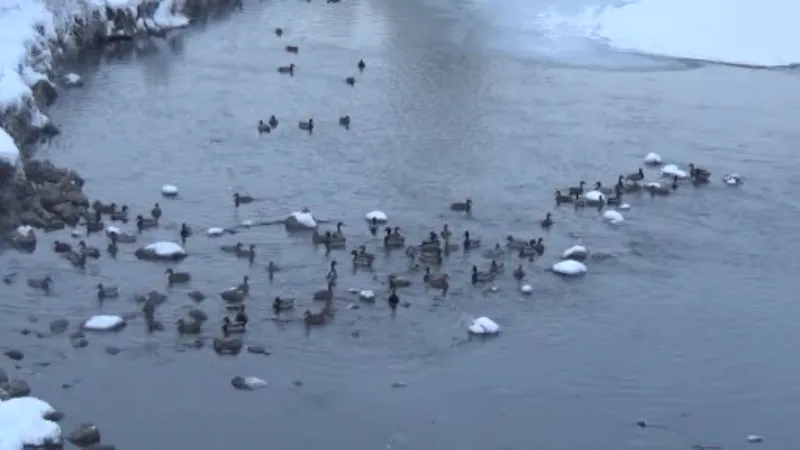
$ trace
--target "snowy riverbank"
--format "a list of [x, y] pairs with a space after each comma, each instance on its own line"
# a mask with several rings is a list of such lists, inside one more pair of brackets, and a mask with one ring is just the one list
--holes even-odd
[[30, 160], [30, 150], [35, 144], [60, 133], [45, 111], [58, 98], [58, 89], [80, 86], [80, 75], [58, 72], [59, 63], [87, 49], [125, 48], [132, 40], [166, 38], [171, 30], [188, 26], [192, 19], [226, 7], [241, 7], [241, 0], [5, 0], [0, 5], [0, 39], [3, 43], [0, 53], [0, 231], [14, 229], [23, 223], [46, 229], [57, 229], [76, 224], [90, 203], [82, 193], [82, 179], [70, 170], [58, 169], [48, 163]]

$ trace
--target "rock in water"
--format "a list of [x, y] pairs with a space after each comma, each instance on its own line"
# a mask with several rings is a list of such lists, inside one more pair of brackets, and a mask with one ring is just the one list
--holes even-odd
[[79, 424], [71, 433], [66, 436], [66, 440], [79, 447], [87, 447], [91, 445], [99, 443], [101, 437], [98, 427], [90, 423]]
[[241, 390], [253, 390], [265, 387], [268, 383], [266, 381], [260, 378], [252, 376], [244, 377], [240, 376], [236, 376], [231, 379], [231, 383], [234, 388]]

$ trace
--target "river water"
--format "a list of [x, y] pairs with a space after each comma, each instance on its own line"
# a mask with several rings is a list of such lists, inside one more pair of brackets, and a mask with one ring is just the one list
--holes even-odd
[[[65, 133], [39, 153], [84, 175], [89, 195], [145, 212], [160, 201], [167, 227], [145, 233], [141, 242], [175, 238], [183, 220], [198, 230], [252, 219], [279, 218], [306, 205], [318, 216], [343, 219], [349, 243], [379, 247], [364, 225], [363, 213], [380, 208], [415, 241], [447, 221], [457, 233], [467, 229], [490, 244], [508, 235], [541, 235], [537, 220], [552, 209], [552, 189], [583, 181], [613, 183], [618, 174], [633, 172], [651, 150], [678, 164], [693, 162], [714, 172], [714, 184], [699, 189], [686, 184], [669, 198], [632, 197], [624, 225], [608, 226], [595, 210], [554, 209], [555, 226], [544, 235], [548, 250], [539, 261], [525, 264], [535, 295], [522, 297], [509, 274], [496, 283], [500, 292], [489, 295], [468, 283], [471, 264], [488, 264], [479, 252], [452, 255], [443, 268], [455, 280], [447, 299], [437, 298], [418, 282], [400, 295], [412, 304], [392, 319], [384, 302], [347, 311], [348, 294], [342, 292], [336, 322], [307, 334], [301, 325], [269, 322], [271, 297], [290, 294], [309, 305], [311, 293], [322, 288], [329, 259], [304, 236], [288, 236], [282, 227], [260, 227], [217, 240], [198, 235], [186, 244], [191, 256], [177, 267], [192, 272], [195, 287], [211, 295], [200, 306], [216, 320], [225, 312], [215, 294], [249, 274], [253, 285], [247, 341], [267, 345], [273, 354], [220, 358], [208, 349], [188, 350], [172, 330], [148, 336], [138, 320], [118, 335], [90, 337], [90, 347], [74, 351], [65, 338], [37, 339], [17, 333], [31, 317], [79, 321], [98, 310], [93, 287], [98, 282], [118, 284], [126, 295], [101, 307], [111, 313], [134, 311], [133, 292], [165, 288], [163, 265], [135, 262], [131, 249], [114, 261], [103, 257], [81, 275], [43, 245], [34, 255], [2, 254], [7, 269], [54, 276], [54, 293], [46, 298], [19, 283], [8, 288], [0, 304], [2, 341], [27, 352], [22, 366], [36, 393], [68, 412], [68, 423], [95, 420], [107, 440], [124, 448], [263, 448], [265, 440], [283, 449], [334, 448], [470, 449], [689, 448], [695, 444], [745, 448], [747, 433], [764, 434], [762, 448], [785, 449], [797, 443], [793, 420], [800, 411], [792, 342], [800, 338], [791, 277], [800, 267], [791, 250], [798, 244], [794, 221], [800, 206], [794, 193], [793, 148], [800, 135], [791, 111], [800, 99], [799, 78], [789, 73], [607, 56], [591, 60], [543, 48], [533, 35], [529, 47], [507, 23], [486, 20], [476, 5], [442, 2], [356, 0], [334, 5], [290, 1], [247, 3], [245, 13], [186, 32], [181, 38], [135, 57], [85, 67], [86, 87], [63, 94], [52, 113]], [[589, 261], [589, 276], [568, 282], [545, 271], [566, 247], [580, 241], [605, 258]], [[466, 341], [463, 320], [487, 314], [504, 327], [497, 339]], [[223, 257], [217, 246], [239, 240], [259, 245], [257, 265]], [[193, 302], [176, 288], [157, 315], [169, 325]], [[267, 389], [250, 393], [235, 392], [228, 383], [233, 375], [257, 375], [269, 381]], [[342, 269], [339, 286], [384, 290], [370, 274]], [[407, 267], [402, 255], [380, 256], [374, 273], [379, 278]], [[274, 113], [282, 122], [271, 136], [258, 136], [254, 123]], [[470, 197], [476, 205], [471, 219], [448, 211], [448, 203]], [[235, 190], [263, 199], [235, 212], [230, 199]], [[746, 176], [745, 185], [731, 189], [717, 180], [730, 171]], [[158, 188], [168, 182], [181, 188], [179, 200], [161, 199]], [[269, 259], [287, 268], [270, 284], [263, 267]], [[300, 131], [295, 123], [312, 116], [317, 125], [313, 136]], [[278, 75], [276, 66], [296, 62], [296, 76]], [[353, 116], [349, 132], [336, 125], [339, 115]], [[636, 419], [670, 428], [640, 430]], [[109, 344], [124, 348], [114, 357], [102, 351]], [[300, 46], [296, 57], [282, 51], [285, 44]], [[369, 67], [359, 75], [355, 63], [362, 57]], [[287, 31], [281, 40], [271, 32], [278, 25]], [[343, 79], [353, 74], [358, 82], [351, 89]], [[334, 253], [346, 269], [347, 254]], [[106, 246], [100, 235], [89, 243]]]

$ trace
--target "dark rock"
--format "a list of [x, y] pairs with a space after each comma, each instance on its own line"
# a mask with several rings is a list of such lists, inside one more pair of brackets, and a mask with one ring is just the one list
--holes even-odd
[[90, 445], [96, 444], [100, 442], [101, 438], [99, 429], [93, 424], [89, 423], [85, 423], [77, 426], [73, 431], [66, 436], [66, 439], [73, 444], [79, 447], [87, 447]]
[[186, 253], [181, 253], [166, 255], [160, 255], [156, 253], [145, 248], [138, 248], [134, 253], [134, 255], [137, 259], [145, 261], [180, 261], [184, 259], [188, 256]]
[[83, 338], [86, 336], [84, 332], [79, 330], [77, 331], [72, 332], [67, 336], [71, 339], [78, 339]]
[[58, 93], [55, 86], [50, 81], [43, 79], [36, 82], [31, 88], [34, 98], [38, 104], [47, 107], [51, 106], [56, 100], [58, 96]]
[[187, 316], [191, 318], [193, 320], [197, 322], [203, 323], [209, 319], [207, 314], [203, 311], [195, 308], [193, 308], [187, 312]]
[[28, 396], [31, 392], [30, 387], [26, 381], [19, 379], [13, 379], [5, 384], [5, 389], [11, 398], [23, 397]]
[[10, 359], [17, 361], [21, 360], [24, 358], [24, 354], [20, 351], [15, 349], [11, 349], [4, 352], [5, 355]]
[[215, 338], [213, 342], [213, 348], [215, 352], [221, 355], [236, 355], [240, 353], [243, 347], [243, 343], [241, 339], [230, 337], [225, 337], [221, 338]]
[[83, 338], [78, 338], [76, 339], [71, 339], [71, 344], [75, 349], [83, 348], [87, 347], [89, 343], [87, 339]]
[[52, 321], [49, 325], [49, 330], [54, 334], [59, 334], [65, 332], [69, 326], [69, 322], [65, 319], [57, 319]]
[[258, 345], [248, 345], [246, 348], [249, 353], [253, 354], [270, 355], [270, 353], [264, 346]]
[[0, 368], [0, 384], [8, 383], [9, 379], [7, 372], [4, 369]]
[[46, 413], [45, 413], [43, 417], [47, 420], [54, 422], [58, 422], [62, 420], [64, 418], [64, 414], [62, 412], [58, 411], [50, 411]]
[[108, 346], [110, 347], [106, 347], [105, 352], [110, 355], [115, 355], [120, 353], [121, 351], [122, 350], [118, 347], [112, 346]]

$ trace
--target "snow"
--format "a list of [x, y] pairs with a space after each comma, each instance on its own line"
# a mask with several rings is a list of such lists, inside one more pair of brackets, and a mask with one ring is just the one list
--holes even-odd
[[587, 271], [587, 266], [581, 262], [570, 259], [566, 259], [553, 265], [552, 268], [553, 272], [561, 275], [570, 276], [584, 275]]
[[175, 0], [162, 0], [155, 12], [153, 16], [153, 20], [156, 26], [160, 28], [171, 28], [169, 29], [187, 27], [191, 21], [184, 15], [179, 13], [173, 14], [170, 10], [177, 10], [175, 3]]
[[22, 450], [24, 446], [38, 447], [48, 442], [59, 442], [62, 430], [58, 424], [44, 419], [44, 415], [55, 410], [49, 403], [34, 397], [22, 397], [0, 402], [0, 450]]
[[166, 184], [162, 186], [161, 191], [162, 195], [166, 196], [173, 197], [178, 195], [178, 189], [175, 185]]
[[566, 259], [585, 260], [588, 256], [588, 251], [586, 247], [581, 245], [575, 245], [563, 251], [562, 258]]
[[290, 218], [294, 218], [298, 224], [304, 227], [311, 228], [317, 228], [317, 222], [312, 213], [308, 212], [304, 212], [295, 212], [291, 213]]
[[612, 224], [616, 224], [620, 223], [624, 221], [624, 216], [617, 211], [613, 210], [608, 210], [603, 213], [604, 219]]
[[531, 294], [533, 291], [533, 287], [529, 284], [525, 284], [521, 286], [520, 287], [520, 292], [522, 292], [524, 294]]
[[[20, 152], [13, 139], [6, 131], [0, 128], [0, 160], [14, 166], [16, 166], [19, 160]], [[2, 79], [0, 79], [0, 89], [2, 89]], [[0, 104], [0, 109], [2, 109], [2, 104]], [[1, 48], [0, 52], [2, 52]]]
[[83, 323], [82, 328], [87, 330], [98, 331], [107, 331], [121, 328], [125, 323], [122, 317], [114, 315], [96, 315], [91, 317]]
[[376, 210], [369, 212], [365, 215], [365, 219], [368, 221], [376, 220], [379, 223], [384, 223], [388, 221], [388, 216], [383, 212], [379, 210]]
[[469, 332], [475, 334], [482, 334], [489, 335], [498, 334], [500, 331], [500, 326], [495, 322], [487, 317], [480, 317], [473, 320], [471, 324], [467, 327]]
[[674, 177], [676, 176], [681, 179], [688, 178], [689, 174], [685, 171], [681, 169], [675, 164], [668, 164], [661, 169], [661, 175], [665, 177]]
[[658, 153], [654, 153], [652, 152], [647, 154], [644, 158], [644, 162], [645, 164], [654, 165], [661, 164], [662, 162], [662, 158]]
[[207, 236], [212, 237], [218, 237], [224, 234], [225, 230], [224, 228], [216, 227], [212, 227], [207, 229]]
[[72, 73], [66, 73], [62, 78], [64, 84], [68, 86], [78, 87], [84, 85], [82, 78], [78, 74]]
[[118, 235], [118, 236], [122, 234], [121, 230], [117, 227], [113, 226], [107, 226], [105, 229], [107, 235]]
[[186, 253], [182, 246], [176, 243], [172, 242], [164, 241], [159, 241], [151, 244], [145, 247], [145, 251], [151, 251], [157, 255], [166, 257], [176, 255], [184, 254]]

